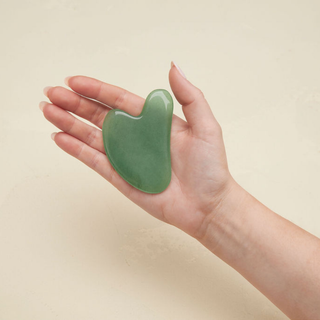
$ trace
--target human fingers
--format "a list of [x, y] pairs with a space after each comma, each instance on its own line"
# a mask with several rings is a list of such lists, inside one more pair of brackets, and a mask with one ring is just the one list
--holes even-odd
[[177, 67], [172, 61], [169, 75], [169, 79], [172, 90], [177, 100], [182, 106], [183, 112], [189, 125], [190, 125], [193, 133], [200, 138], [206, 139], [210, 136], [217, 133], [221, 133], [221, 128], [214, 116], [209, 105], [204, 96], [201, 90], [194, 86], [191, 82], [187, 80], [179, 67]]
[[102, 176], [127, 197], [128, 197], [138, 191], [135, 189], [123, 179], [120, 176], [115, 170], [110, 163], [106, 155], [95, 149], [71, 135], [64, 132], [60, 132], [58, 133], [54, 133], [52, 137], [56, 144], [65, 152], [79, 160]]
[[83, 142], [89, 146], [103, 153], [104, 153], [104, 148], [102, 134], [100, 130], [87, 124], [83, 122], [64, 110], [59, 107], [49, 103], [42, 101], [40, 104], [40, 109], [43, 111], [44, 117], [58, 128], [63, 131]]
[[145, 100], [145, 99], [126, 90], [117, 86], [106, 83], [93, 78], [88, 77], [84, 76], [75, 76], [66, 78], [66, 83], [71, 89], [80, 94], [84, 96], [89, 98], [94, 99], [113, 108], [120, 109], [131, 114], [131, 115], [135, 116], [139, 115], [142, 110]]
[[67, 89], [59, 86], [55, 87], [47, 87], [43, 90], [45, 94], [53, 104], [61, 108], [71, 112], [89, 121], [95, 125], [101, 128], [105, 117], [110, 108], [101, 104], [101, 103], [88, 99], [79, 95], [78, 94]]
[[[141, 113], [145, 100], [139, 96], [119, 87], [99, 81], [95, 79], [84, 76], [74, 76], [66, 78], [66, 84], [73, 90], [78, 93], [91, 99], [95, 99], [108, 106], [125, 111], [134, 116], [137, 116]], [[173, 131], [185, 129], [185, 121], [176, 115], [173, 115]], [[102, 114], [98, 110], [95, 115], [99, 120], [99, 127], [102, 127], [103, 121], [105, 115], [102, 109]], [[86, 101], [93, 101], [83, 98], [84, 99], [83, 106], [87, 108]]]

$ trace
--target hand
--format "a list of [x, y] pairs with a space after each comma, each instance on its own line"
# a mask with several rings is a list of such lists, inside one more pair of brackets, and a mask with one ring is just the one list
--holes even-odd
[[40, 106], [46, 118], [63, 131], [54, 136], [55, 143], [65, 151], [95, 170], [135, 203], [154, 216], [181, 229], [197, 239], [210, 250], [241, 274], [292, 319], [319, 319], [320, 273], [320, 240], [269, 209], [238, 185], [229, 173], [222, 136], [222, 131], [201, 91], [184, 78], [176, 66], [172, 65], [169, 75], [170, 84], [175, 97], [182, 106], [186, 121], [174, 115], [172, 120], [171, 147], [172, 179], [167, 189], [160, 194], [147, 194], [133, 187], [120, 177], [110, 164], [104, 150], [101, 130], [77, 119], [71, 113], [78, 115], [100, 128], [107, 113], [112, 108], [119, 108], [135, 116], [140, 114], [145, 100], [120, 88], [88, 77], [76, 76], [68, 79], [68, 85], [74, 92], [61, 87], [46, 88], [45, 92], [52, 103], [41, 102]]
[[[169, 79], [172, 90], [177, 100], [182, 106], [186, 121], [174, 115], [172, 120], [171, 145], [172, 179], [167, 189], [159, 194], [147, 194], [133, 187], [120, 177], [109, 162], [104, 149], [101, 128], [107, 112], [113, 108], [121, 109], [135, 116], [139, 115], [144, 105], [144, 99], [121, 88], [85, 76], [75, 76], [67, 79], [67, 84], [73, 91], [60, 87], [46, 87], [45, 93], [52, 103], [41, 102], [40, 106], [46, 118], [62, 131], [54, 135], [54, 140], [61, 149], [86, 164], [111, 183], [128, 198], [155, 217], [179, 228], [196, 238], [201, 240], [205, 235], [209, 222], [218, 215], [219, 208], [236, 184], [229, 172], [221, 129], [201, 91], [190, 83], [173, 63], [169, 73]], [[88, 125], [72, 115], [72, 113], [89, 121], [98, 128]]]

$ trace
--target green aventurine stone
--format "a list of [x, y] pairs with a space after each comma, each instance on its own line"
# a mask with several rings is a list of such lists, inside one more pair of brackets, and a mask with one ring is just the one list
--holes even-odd
[[105, 150], [111, 164], [123, 179], [136, 188], [147, 193], [159, 193], [166, 189], [170, 182], [171, 178], [170, 140], [173, 108], [173, 101], [169, 92], [165, 90], [159, 89], [151, 92], [146, 99], [143, 109], [139, 116], [133, 116], [119, 109], [114, 109], [108, 112], [104, 120], [102, 131]]

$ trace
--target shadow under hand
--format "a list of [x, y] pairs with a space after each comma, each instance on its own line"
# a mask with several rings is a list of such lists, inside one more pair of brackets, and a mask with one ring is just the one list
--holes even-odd
[[[108, 200], [103, 200], [89, 205], [93, 195], [88, 195], [84, 205], [79, 208], [73, 225], [61, 225], [67, 235], [64, 243], [71, 250], [78, 248], [71, 262], [83, 268], [82, 276], [87, 277], [93, 286], [104, 284], [106, 297], [113, 295], [113, 290], [121, 290], [122, 294], [130, 297], [140, 304], [146, 306], [154, 312], [159, 319], [266, 319], [288, 319], [277, 308], [239, 274], [215, 256], [195, 240], [177, 229], [153, 218], [121, 195], [114, 189], [109, 189], [108, 194]], [[96, 198], [103, 199], [103, 194], [95, 194]], [[128, 309], [128, 320], [131, 313]]]

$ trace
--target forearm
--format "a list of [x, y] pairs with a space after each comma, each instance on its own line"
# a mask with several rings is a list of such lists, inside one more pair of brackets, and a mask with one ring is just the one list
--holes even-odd
[[232, 191], [223, 201], [218, 209], [219, 213], [214, 215], [214, 219], [209, 223], [205, 236], [201, 241], [206, 247], [240, 273], [279, 308], [292, 319], [320, 319], [320, 240], [267, 208], [256, 199], [235, 183]]

